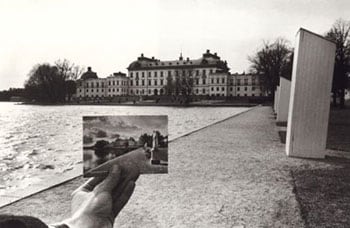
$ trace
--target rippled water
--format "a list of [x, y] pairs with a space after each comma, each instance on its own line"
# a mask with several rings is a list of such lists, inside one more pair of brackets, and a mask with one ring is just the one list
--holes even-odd
[[246, 110], [246, 108], [218, 107], [213, 108], [201, 107], [182, 108], [174, 107], [156, 107], [122, 106], [49, 106], [18, 105], [14, 103], [0, 102], [0, 190], [0, 195], [10, 190], [17, 188], [21, 188], [44, 180], [53, 176], [71, 169], [77, 164], [81, 162], [82, 154], [82, 115], [168, 115], [169, 119], [169, 138], [172, 139], [240, 112]]

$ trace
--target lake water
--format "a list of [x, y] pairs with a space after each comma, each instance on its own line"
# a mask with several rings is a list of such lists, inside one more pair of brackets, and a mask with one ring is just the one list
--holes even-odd
[[[170, 140], [246, 110], [248, 108], [216, 107], [198, 107], [184, 108], [172, 107], [108, 106], [80, 106], [76, 105], [62, 106], [44, 106], [22, 105], [6, 102], [0, 102], [0, 124], [1, 128], [0, 135], [0, 196], [9, 191], [31, 185], [72, 169], [76, 165], [82, 162], [82, 115], [168, 115], [168, 128]], [[171, 160], [169, 164], [171, 167]]]

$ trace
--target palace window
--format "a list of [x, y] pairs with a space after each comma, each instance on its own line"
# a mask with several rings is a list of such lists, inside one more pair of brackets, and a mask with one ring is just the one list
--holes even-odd
[[142, 80], [142, 86], [146, 85], [145, 84], [145, 80], [143, 78]]
[[225, 83], [225, 78], [222, 78], [222, 83]]
[[240, 85], [240, 81], [242, 80], [238, 79], [237, 80], [237, 85]]
[[206, 72], [204, 68], [202, 71], [202, 75], [205, 76], [206, 74]]
[[171, 76], [171, 71], [168, 71], [168, 76]]
[[135, 82], [136, 86], [139, 86], [139, 81], [137, 79]]
[[244, 91], [247, 91], [247, 87], [244, 87]]
[[199, 70], [196, 70], [196, 76], [199, 76]]
[[237, 87], [237, 91], [240, 91], [240, 87]]
[[212, 77], [211, 82], [211, 84], [214, 84], [214, 79]]
[[154, 85], [157, 86], [157, 80], [155, 78], [154, 83]]
[[163, 85], [164, 84], [164, 80], [162, 78], [160, 81], [160, 85]]
[[253, 85], [252, 90], [253, 91], [255, 91], [255, 87]]
[[133, 86], [133, 82], [134, 81], [130, 80], [130, 86]]
[[219, 87], [216, 87], [216, 91], [219, 91]]
[[205, 93], [205, 89], [203, 87], [202, 92], [204, 95]]
[[202, 79], [202, 84], [205, 85], [206, 84], [206, 80], [204, 79]]
[[214, 91], [214, 87], [211, 87], [211, 91]]
[[225, 87], [222, 87], [222, 91], [225, 91]]
[[210, 72], [211, 75], [213, 72], [213, 70], [211, 68], [209, 72]]
[[148, 85], [151, 85], [152, 84], [150, 79], [149, 81], [148, 79]]
[[142, 72], [142, 77], [144, 77], [144, 72]]
[[133, 75], [133, 72], [130, 72], [130, 76], [132, 79]]
[[148, 77], [151, 77], [151, 72], [148, 72]]
[[157, 77], [157, 71], [154, 72], [154, 77]]
[[163, 77], [163, 71], [160, 72], [160, 77]]
[[136, 77], [138, 77], [138, 72], [136, 72]]
[[219, 80], [221, 79], [217, 78], [216, 82], [217, 80], [217, 84], [221, 83], [220, 82]]

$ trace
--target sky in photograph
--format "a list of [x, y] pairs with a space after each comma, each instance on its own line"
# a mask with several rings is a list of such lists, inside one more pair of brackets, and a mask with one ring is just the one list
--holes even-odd
[[95, 134], [101, 130], [106, 132], [108, 138], [113, 138], [117, 135], [121, 138], [127, 138], [132, 137], [137, 141], [141, 135], [145, 133], [151, 136], [154, 130], [158, 131], [164, 136], [168, 135], [168, 121], [167, 116], [162, 116], [89, 116], [83, 118], [83, 127], [84, 135], [89, 136], [97, 135]]
[[263, 41], [273, 40], [279, 37], [287, 38], [293, 47], [296, 31], [301, 27], [323, 35], [339, 17], [350, 20], [350, 0], [184, 0], [126, 0], [122, 1], [114, 0], [100, 0], [96, 1], [80, 0], [0, 0], [0, 90], [7, 89], [11, 87], [22, 87], [30, 71], [35, 64], [42, 63], [53, 63], [58, 59], [67, 59], [77, 64], [85, 67], [90, 66], [101, 77], [105, 77], [116, 71], [127, 72], [126, 67], [142, 53], [149, 57], [153, 56], [162, 60], [170, 60], [177, 59], [182, 51], [183, 56], [195, 59], [200, 57], [207, 49], [217, 53], [222, 59], [227, 60], [232, 73], [246, 71], [250, 68], [247, 57], [253, 54], [261, 46]]

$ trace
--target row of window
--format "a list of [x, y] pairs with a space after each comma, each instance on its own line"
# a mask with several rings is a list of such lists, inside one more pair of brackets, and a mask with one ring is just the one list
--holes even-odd
[[[86, 82], [85, 87], [87, 88], [92, 87], [90, 88], [97, 87], [104, 87], [104, 82], [94, 82], [96, 83], [92, 82]], [[119, 82], [119, 80], [115, 81], [114, 80], [112, 81], [108, 81], [108, 86], [115, 85], [120, 86], [118, 85], [127, 86], [128, 82], [124, 80]]]
[[[204, 76], [205, 75], [214, 73], [215, 71], [212, 69], [207, 70], [203, 69], [201, 71], [197, 69], [198, 70], [175, 70], [174, 73], [175, 76], [181, 76], [179, 75], [186, 76], [192, 76], [193, 74], [199, 77], [200, 73]], [[167, 76], [173, 76], [171, 70], [167, 70], [169, 71], [153, 71], [153, 72], [153, 76], [151, 71], [149, 71], [147, 73], [148, 77], [153, 77], [151, 76], [158, 77], [158, 72], [160, 77], [164, 77], [165, 76], [165, 72], [167, 72]], [[145, 78], [146, 72], [144, 71], [141, 72], [130, 72], [129, 74], [131, 78], [133, 78], [135, 74], [136, 79], [137, 78], [140, 76]]]
[[[148, 91], [146, 89], [135, 89], [135, 94], [138, 95], [146, 95], [144, 94]], [[153, 92], [154, 95], [158, 95], [158, 94], [162, 95], [164, 92], [163, 88], [162, 90], [161, 88], [158, 92], [158, 89], [154, 89]], [[148, 94], [152, 94], [152, 90], [150, 89], [149, 88], [148, 93]], [[132, 94], [134, 94], [134, 90], [131, 89], [130, 92]]]
[[[90, 89], [91, 94], [92, 93], [95, 91], [97, 93], [102, 92], [103, 94], [104, 90], [105, 89], [98, 90], [100, 89], [93, 90], [95, 89]], [[113, 88], [113, 89], [109, 88], [108, 91], [109, 92], [119, 92], [119, 88], [115, 88], [117, 89]], [[120, 91], [126, 93], [127, 91], [127, 89], [121, 88]], [[83, 90], [81, 89], [79, 89], [79, 91], [81, 94]], [[86, 89], [86, 93], [90, 92], [89, 91], [89, 89]]]
[[[216, 78], [216, 84], [220, 84], [220, 78]], [[224, 84], [225, 84], [225, 78], [221, 78], [221, 83]], [[211, 84], [215, 84], [215, 82], [214, 78], [211, 78]]]
[[[145, 86], [145, 82], [146, 82], [143, 78], [141, 81], [137, 80], [133, 81], [131, 80], [130, 82], [130, 86], [133, 86], [135, 83], [135, 86]], [[165, 85], [164, 84], [164, 80], [163, 79], [159, 79], [161, 80], [159, 81], [161, 86]], [[148, 82], [148, 86], [152, 86], [152, 80], [149, 79]], [[153, 85], [156, 86], [158, 85], [158, 80], [155, 79]], [[139, 83], [140, 82], [142, 83]]]

